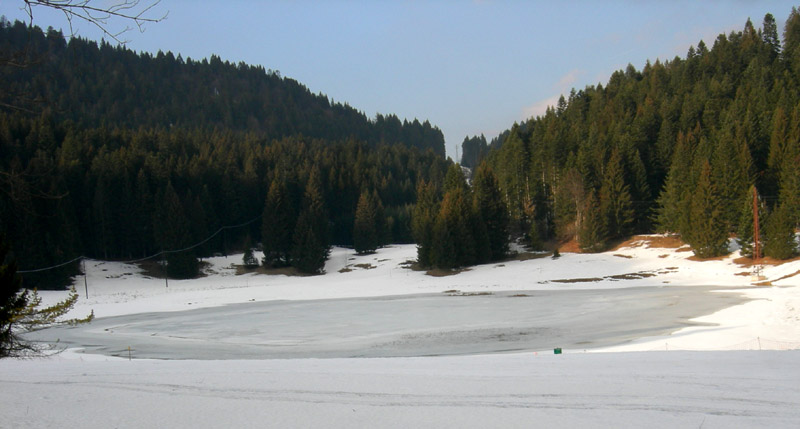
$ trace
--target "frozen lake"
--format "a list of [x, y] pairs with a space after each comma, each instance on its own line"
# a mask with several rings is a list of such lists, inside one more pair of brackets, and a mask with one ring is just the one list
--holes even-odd
[[548, 350], [555, 348], [584, 349], [615, 345], [642, 337], [667, 334], [692, 324], [689, 320], [745, 301], [739, 294], [712, 292], [716, 287], [690, 287], [643, 287], [627, 289], [506, 292], [488, 295], [428, 294], [386, 297], [292, 301], [263, 301], [185, 311], [141, 314], [97, 319], [89, 325], [71, 328], [55, 328], [37, 332], [29, 338], [47, 341], [59, 341], [60, 346], [84, 348], [86, 352], [127, 357], [129, 345], [135, 358], [179, 359], [256, 359], [281, 358], [384, 357], [452, 355]]

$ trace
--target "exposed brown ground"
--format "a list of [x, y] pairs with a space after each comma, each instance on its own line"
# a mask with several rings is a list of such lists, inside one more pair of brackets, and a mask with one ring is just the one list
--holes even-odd
[[[676, 236], [654, 236], [636, 235], [628, 239], [614, 244], [608, 251], [616, 251], [627, 248], [635, 248], [644, 246], [647, 248], [656, 248], [679, 249], [678, 251], [690, 251], [691, 249], [682, 241]], [[572, 239], [568, 241], [559, 243], [558, 244], [559, 251], [563, 253], [582, 253], [577, 240]]]
[[255, 272], [259, 274], [273, 275], [277, 275], [296, 276], [301, 277], [313, 275], [299, 272], [296, 268], [292, 267], [271, 268], [267, 268], [260, 266], [252, 268], [248, 268], [242, 265], [236, 265], [236, 275], [238, 275]]
[[[800, 256], [791, 259], [785, 260], [778, 260], [773, 258], [767, 257], [760, 258], [758, 261], [758, 265], [763, 265], [776, 266], [784, 264], [789, 262], [800, 261]], [[755, 265], [755, 261], [751, 258], [741, 257], [733, 260], [734, 263], [743, 267], [751, 267]]]
[[620, 243], [611, 250], [618, 250], [624, 248], [637, 248], [635, 247], [656, 248], [679, 249], [687, 245], [679, 237], [670, 235], [664, 236], [653, 236], [637, 235]]

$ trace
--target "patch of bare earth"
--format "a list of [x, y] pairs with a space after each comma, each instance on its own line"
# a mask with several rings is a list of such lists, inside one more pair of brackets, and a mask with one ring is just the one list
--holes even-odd
[[579, 244], [575, 238], [566, 242], [562, 243], [558, 246], [559, 253], [581, 253], [581, 250]]
[[743, 267], [751, 267], [755, 265], [761, 265], [778, 266], [787, 263], [791, 262], [800, 261], [800, 256], [799, 256], [792, 259], [780, 260], [768, 257], [760, 258], [756, 264], [752, 258], [744, 257], [736, 258], [733, 262]]
[[296, 268], [290, 267], [268, 268], [261, 266], [254, 268], [248, 268], [244, 266], [238, 265], [236, 267], [236, 275], [238, 275], [255, 272], [255, 273], [267, 275], [279, 275], [292, 276], [303, 277], [313, 275], [299, 272]]
[[426, 271], [426, 275], [434, 277], [443, 277], [455, 275], [459, 274], [463, 272], [470, 271], [470, 269], [468, 268], [454, 269], [450, 270], [446, 269], [440, 269], [431, 269]]
[[725, 259], [730, 255], [721, 255], [721, 256], [706, 258], [700, 258], [696, 256], [692, 256], [686, 259], [697, 262], [714, 261], [720, 261]]
[[[644, 246], [646, 248], [657, 248], [678, 249], [678, 251], [683, 251], [682, 247], [687, 246], [678, 236], [672, 235], [636, 235], [614, 246], [611, 250], [615, 251], [626, 248], [635, 248]], [[688, 246], [686, 250], [691, 250]]]
[[515, 255], [510, 258], [510, 260], [523, 261], [538, 259], [544, 258], [553, 254], [547, 253], [522, 252]]
[[776, 281], [785, 280], [785, 279], [800, 275], [800, 270], [797, 271], [793, 273], [782, 277], [774, 280], [772, 281]]
[[375, 266], [369, 263], [363, 263], [359, 264], [354, 264], [355, 267], [363, 269], [372, 269], [376, 268]]

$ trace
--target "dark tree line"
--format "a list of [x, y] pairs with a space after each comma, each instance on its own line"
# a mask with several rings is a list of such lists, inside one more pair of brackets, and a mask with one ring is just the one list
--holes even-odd
[[[0, 171], [8, 185], [0, 189], [0, 220], [22, 270], [51, 266], [81, 255], [104, 259], [130, 260], [166, 250], [181, 249], [199, 243], [223, 226], [243, 224], [261, 218], [245, 227], [225, 231], [190, 252], [167, 253], [166, 259], [174, 277], [190, 277], [197, 270], [196, 258], [241, 249], [248, 236], [254, 244], [263, 240], [266, 261], [295, 265], [305, 248], [297, 243], [318, 240], [324, 250], [312, 257], [321, 260], [331, 244], [352, 245], [356, 210], [362, 190], [369, 189], [385, 209], [385, 241], [411, 242], [411, 211], [416, 198], [415, 189], [419, 180], [441, 182], [449, 163], [432, 151], [424, 152], [401, 145], [373, 145], [353, 140], [335, 142], [298, 137], [270, 141], [251, 133], [168, 130], [162, 129], [82, 128], [71, 122], [58, 122], [43, 115], [32, 119], [23, 114], [0, 114]], [[26, 275], [26, 285], [44, 285], [61, 282], [78, 268], [73, 265], [38, 275]]]
[[[710, 50], [703, 41], [690, 48], [685, 58], [647, 63], [641, 72], [632, 66], [613, 74], [606, 85], [588, 86], [563, 98], [543, 115], [513, 126], [491, 142], [486, 162], [497, 174], [504, 202], [508, 205], [512, 232], [528, 236], [532, 240], [577, 238], [583, 251], [600, 251], [630, 234], [661, 231], [679, 234], [701, 258], [726, 254], [728, 237], [738, 232], [746, 253], [752, 246], [752, 186], [757, 189], [763, 225], [761, 229], [766, 255], [785, 259], [798, 253], [793, 231], [800, 223], [800, 13], [794, 8], [784, 28], [782, 45], [773, 16], [767, 13], [759, 30], [748, 20], [742, 31], [719, 35]], [[483, 143], [477, 138], [464, 140], [464, 161], [472, 164]]]

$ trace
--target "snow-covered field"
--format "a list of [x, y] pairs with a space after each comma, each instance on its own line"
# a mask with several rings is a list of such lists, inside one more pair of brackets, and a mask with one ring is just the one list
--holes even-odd
[[[163, 312], [175, 312], [253, 302], [307, 301], [425, 294], [540, 293], [555, 291], [657, 288], [668, 286], [715, 286], [744, 295], [744, 302], [692, 319], [693, 325], [599, 349], [567, 348], [561, 356], [548, 349], [505, 354], [396, 358], [201, 360], [137, 359], [134, 345], [131, 360], [70, 350], [48, 359], [0, 360], [0, 426], [17, 427], [359, 427], [533, 427], [553, 424], [614, 427], [715, 427], [800, 426], [800, 351], [781, 351], [800, 347], [800, 260], [764, 268], [763, 273], [773, 286], [751, 286], [750, 268], [735, 264], [738, 252], [720, 260], [697, 262], [683, 249], [650, 247], [646, 240], [600, 255], [563, 254], [559, 259], [544, 258], [485, 265], [452, 276], [436, 277], [408, 269], [406, 262], [415, 259], [415, 246], [393, 246], [367, 256], [356, 256], [350, 250], [334, 248], [324, 276], [296, 277], [235, 273], [242, 255], [210, 259], [207, 277], [186, 282], [144, 277], [137, 267], [108, 262], [87, 262], [88, 299], [82, 277], [74, 279], [81, 298], [74, 311], [77, 317], [93, 309], [98, 318]], [[46, 302], [63, 298], [64, 292], [41, 292]]]

